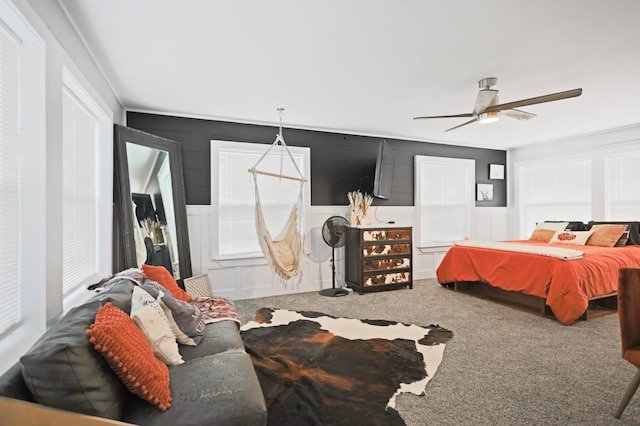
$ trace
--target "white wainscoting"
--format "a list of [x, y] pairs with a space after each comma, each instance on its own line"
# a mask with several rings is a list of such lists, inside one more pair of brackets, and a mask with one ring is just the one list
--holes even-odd
[[[291, 281], [283, 285], [271, 271], [264, 258], [234, 259], [219, 260], [212, 257], [211, 242], [216, 236], [216, 228], [212, 222], [212, 206], [191, 205], [187, 207], [187, 214], [191, 252], [193, 275], [207, 273], [215, 294], [237, 300], [293, 293], [316, 291], [332, 287], [331, 256], [331, 248], [322, 240], [321, 227], [325, 220], [332, 215], [347, 216], [348, 206], [312, 206], [310, 213], [310, 229], [307, 233], [307, 260], [300, 283]], [[507, 240], [509, 226], [508, 221], [508, 210], [504, 207], [476, 207], [474, 210], [471, 239], [496, 240]], [[413, 280], [434, 278], [436, 270], [449, 247], [433, 247], [426, 249], [413, 248]], [[415, 210], [414, 206], [374, 207], [371, 215], [372, 225], [387, 225], [389, 221], [393, 221], [395, 225], [415, 227]], [[344, 249], [335, 249], [337, 286], [344, 286]]]
[[[331, 249], [322, 239], [320, 229], [326, 218], [335, 214], [345, 216], [348, 208], [311, 208], [311, 229], [306, 233], [308, 258], [300, 280], [291, 280], [284, 284], [275, 276], [264, 258], [228, 259], [214, 259], [212, 255], [211, 242], [217, 237], [212, 218], [213, 207], [198, 205], [196, 206], [187, 206], [187, 215], [191, 252], [193, 275], [207, 273], [215, 294], [237, 300], [302, 292], [318, 291], [332, 286], [331, 263], [330, 265]], [[343, 282], [342, 275], [344, 254], [342, 249], [336, 249], [336, 268], [339, 282]]]

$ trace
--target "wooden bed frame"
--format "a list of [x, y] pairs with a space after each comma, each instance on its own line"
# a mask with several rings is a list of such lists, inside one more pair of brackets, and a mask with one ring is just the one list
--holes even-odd
[[[518, 292], [504, 290], [483, 282], [457, 282], [453, 283], [443, 284], [443, 286], [458, 292], [491, 301], [527, 312], [543, 317], [548, 317], [555, 318], [551, 310], [546, 304], [546, 299]], [[586, 321], [612, 315], [617, 314], [617, 293], [615, 292], [606, 295], [590, 298], [587, 310], [578, 320], [582, 320]]]

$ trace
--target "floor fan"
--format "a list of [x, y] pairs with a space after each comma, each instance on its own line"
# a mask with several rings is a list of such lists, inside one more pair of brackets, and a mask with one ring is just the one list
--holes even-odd
[[346, 244], [349, 238], [351, 229], [350, 225], [346, 218], [339, 216], [332, 216], [325, 221], [322, 227], [322, 235], [324, 242], [332, 248], [331, 266], [332, 270], [332, 288], [320, 290], [319, 294], [323, 296], [333, 297], [344, 296], [349, 294], [348, 290], [341, 288], [336, 288], [335, 255], [335, 249], [342, 247]]

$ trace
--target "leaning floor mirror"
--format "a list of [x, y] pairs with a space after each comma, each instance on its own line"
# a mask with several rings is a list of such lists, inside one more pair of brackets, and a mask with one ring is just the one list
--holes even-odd
[[134, 129], [115, 124], [115, 157], [117, 178], [115, 184], [118, 218], [118, 237], [116, 258], [120, 254], [121, 269], [139, 266], [144, 263], [166, 267], [176, 279], [192, 276], [182, 163], [179, 143], [174, 141]]

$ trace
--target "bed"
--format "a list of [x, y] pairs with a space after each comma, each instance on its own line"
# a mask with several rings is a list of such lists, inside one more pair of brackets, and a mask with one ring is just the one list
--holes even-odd
[[[555, 226], [559, 229], [549, 230], [554, 237], [537, 239], [533, 238], [538, 230], [550, 225], [540, 224], [529, 240], [510, 241], [495, 243], [467, 241], [457, 243], [447, 252], [437, 270], [437, 279], [442, 285], [461, 291], [489, 298], [537, 312], [541, 315], [553, 314], [562, 324], [570, 325], [580, 318], [587, 319], [588, 307], [594, 307], [615, 313], [619, 267], [640, 267], [640, 235], [637, 222], [625, 222], [620, 238], [609, 236], [606, 245], [594, 244], [600, 241], [601, 230], [620, 223], [601, 223], [589, 222], [583, 231], [572, 231], [562, 227], [564, 223]], [[544, 253], [547, 251], [574, 254], [569, 258]], [[582, 236], [569, 242], [568, 237], [578, 234]]]

